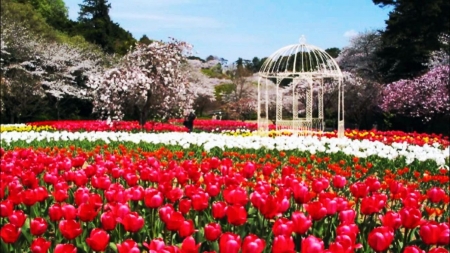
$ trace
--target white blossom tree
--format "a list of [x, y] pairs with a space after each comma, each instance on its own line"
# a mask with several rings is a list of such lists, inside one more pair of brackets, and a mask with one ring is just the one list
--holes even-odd
[[351, 38], [349, 46], [343, 48], [336, 60], [341, 69], [366, 80], [380, 82], [381, 78], [378, 70], [380, 61], [376, 54], [377, 50], [381, 47], [381, 36], [378, 31], [366, 31]]
[[[344, 78], [343, 82], [345, 98], [345, 113], [346, 121], [359, 128], [364, 127], [369, 128], [373, 122], [373, 116], [381, 112], [378, 106], [381, 98], [382, 84], [381, 82], [382, 78], [378, 71], [380, 61], [376, 54], [377, 50], [381, 47], [380, 35], [378, 31], [366, 31], [350, 39], [350, 44], [342, 50], [336, 60], [343, 72]], [[324, 106], [331, 106], [332, 110], [327, 111], [332, 112], [338, 109], [333, 107], [337, 104], [337, 87], [329, 87], [324, 99]]]
[[88, 85], [91, 89], [91, 93], [94, 99], [94, 112], [99, 113], [101, 117], [107, 118], [111, 120], [121, 120], [124, 116], [124, 110], [127, 105], [134, 107], [138, 110], [140, 123], [142, 126], [149, 117], [156, 119], [166, 119], [171, 116], [179, 116], [183, 111], [183, 109], [191, 109], [192, 99], [188, 94], [188, 73], [183, 66], [186, 62], [186, 56], [191, 50], [191, 46], [187, 43], [171, 39], [168, 43], [158, 42], [154, 42], [148, 45], [141, 44], [137, 44], [134, 50], [127, 54], [115, 68], [109, 69], [103, 73], [91, 76]]
[[31, 32], [22, 24], [12, 19], [6, 15], [2, 15], [1, 22], [1, 49], [0, 68], [2, 75], [2, 97], [1, 95], [2, 112], [8, 110], [12, 120], [35, 114], [38, 110], [49, 107], [43, 105], [49, 105], [51, 100], [56, 101], [54, 105], [59, 117], [59, 101], [64, 98], [71, 97], [79, 99], [89, 100], [85, 84], [88, 76], [101, 70], [106, 61], [111, 61], [96, 46], [79, 47], [63, 43], [51, 42]]

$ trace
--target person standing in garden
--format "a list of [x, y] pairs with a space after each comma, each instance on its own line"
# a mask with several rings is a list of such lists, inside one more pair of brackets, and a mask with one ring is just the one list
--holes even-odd
[[183, 124], [186, 128], [188, 128], [188, 133], [192, 132], [195, 118], [196, 118], [196, 116], [194, 112], [195, 111], [191, 111], [187, 116], [186, 114]]

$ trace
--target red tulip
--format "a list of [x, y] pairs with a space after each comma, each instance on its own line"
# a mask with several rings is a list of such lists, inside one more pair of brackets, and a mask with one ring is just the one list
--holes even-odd
[[191, 207], [191, 200], [186, 198], [182, 199], [179, 202], [178, 210], [183, 214], [187, 214], [190, 211]]
[[201, 245], [200, 243], [196, 244], [195, 239], [191, 236], [189, 236], [184, 239], [181, 246], [181, 253], [196, 253], [198, 252]]
[[55, 187], [55, 189], [52, 193], [53, 197], [54, 198], [56, 202], [65, 202], [68, 197], [68, 192], [67, 188], [59, 188]]
[[439, 224], [440, 232], [438, 243], [438, 245], [449, 245], [450, 243], [450, 227], [449, 223], [441, 223]]
[[115, 229], [117, 223], [116, 218], [112, 212], [112, 211], [109, 210], [103, 213], [102, 214], [100, 220], [102, 224], [102, 228], [107, 231], [110, 231]]
[[247, 191], [241, 187], [237, 187], [233, 188], [229, 187], [225, 189], [224, 188], [223, 194], [225, 201], [230, 205], [236, 205], [245, 206], [248, 202], [248, 198]]
[[145, 242], [142, 244], [151, 252], [158, 252], [164, 248], [165, 247], [165, 243], [164, 242], [161, 238], [156, 238], [158, 239], [153, 239], [149, 244]]
[[445, 192], [442, 188], [438, 187], [433, 187], [427, 191], [427, 196], [429, 200], [433, 203], [438, 203], [443, 200], [445, 196]]
[[274, 236], [283, 235], [289, 236], [292, 234], [293, 230], [293, 222], [286, 218], [278, 218], [273, 225], [272, 229]]
[[405, 207], [399, 211], [399, 213], [402, 219], [402, 225], [406, 228], [411, 229], [415, 228], [420, 225], [422, 217], [421, 211], [417, 208]]
[[238, 253], [240, 249], [241, 245], [241, 241], [240, 236], [229, 232], [226, 233], [224, 233], [220, 238], [219, 246], [220, 252], [234, 253]]
[[7, 223], [2, 226], [0, 230], [0, 236], [5, 243], [10, 244], [15, 243], [20, 235], [21, 233], [21, 229], [10, 223]]
[[404, 249], [403, 253], [426, 253], [425, 251], [416, 246], [408, 246]]
[[139, 201], [143, 199], [144, 197], [144, 190], [142, 186], [137, 185], [130, 188], [126, 189], [127, 194], [128, 194], [130, 199], [133, 201]]
[[304, 239], [303, 239], [301, 243], [302, 253], [319, 253], [324, 252], [324, 245], [323, 241], [316, 237], [311, 235]]
[[349, 203], [346, 198], [341, 197], [337, 197], [335, 198], [337, 205], [337, 211], [340, 212], [344, 210], [347, 210], [349, 207]]
[[61, 208], [63, 212], [64, 219], [67, 220], [72, 220], [76, 219], [77, 213], [77, 209], [72, 205], [68, 204], [64, 204]]
[[191, 198], [192, 202], [192, 208], [197, 211], [202, 211], [209, 207], [209, 197], [207, 193], [202, 191], [198, 191], [197, 193], [193, 194]]
[[140, 253], [140, 251], [137, 243], [131, 239], [127, 239], [120, 244], [116, 244], [118, 252], [119, 253]]
[[228, 222], [229, 223], [236, 226], [240, 226], [246, 223], [247, 219], [247, 213], [244, 207], [242, 206], [228, 206], [226, 211]]
[[179, 212], [178, 212], [175, 211], [170, 214], [169, 219], [165, 224], [166, 224], [166, 228], [171, 231], [177, 231], [183, 224], [184, 220], [184, 216]]
[[164, 198], [163, 194], [159, 191], [157, 189], [151, 188], [146, 188], [144, 192], [144, 202], [147, 207], [152, 208], [158, 208], [163, 204]]
[[434, 221], [427, 221], [427, 222], [421, 225], [420, 228], [419, 232], [420, 236], [425, 244], [432, 245], [437, 244], [439, 240], [441, 230], [438, 223]]
[[381, 185], [377, 178], [373, 176], [368, 176], [370, 177], [366, 178], [365, 183], [369, 186], [369, 190], [370, 192], [374, 192], [378, 191], [381, 187]]
[[38, 197], [35, 190], [31, 189], [27, 189], [22, 192], [21, 199], [24, 204], [28, 206], [32, 206], [38, 201]]
[[173, 212], [176, 212], [171, 204], [167, 204], [165, 205], [159, 209], [158, 213], [161, 219], [164, 223], [168, 223], [170, 221], [170, 217]]
[[320, 193], [325, 190], [329, 186], [329, 182], [328, 179], [324, 178], [314, 178], [312, 182], [312, 189], [316, 194]]
[[86, 237], [86, 242], [91, 249], [95, 251], [105, 251], [109, 243], [109, 239], [110, 237], [108, 233], [104, 230], [98, 228], [94, 228], [91, 232], [89, 237], [87, 239]]
[[344, 188], [347, 182], [346, 178], [343, 176], [338, 175], [334, 175], [332, 180], [333, 184], [334, 187], [338, 189]]
[[124, 227], [125, 231], [132, 232], [138, 232], [144, 225], [144, 219], [136, 212], [131, 212], [127, 214], [126, 214], [121, 222], [121, 223]]
[[47, 241], [43, 238], [35, 238], [31, 244], [30, 248], [32, 253], [47, 253], [51, 245], [51, 241]]
[[39, 217], [31, 220], [30, 225], [30, 230], [31, 234], [35, 236], [39, 236], [46, 232], [48, 225], [46, 220], [40, 217]]
[[352, 194], [355, 198], [362, 198], [366, 197], [369, 192], [370, 188], [369, 187], [366, 183], [360, 182], [356, 182], [358, 183], [355, 183], [350, 186], [350, 190]]
[[308, 231], [312, 224], [312, 220], [311, 220], [310, 216], [305, 216], [305, 214], [301, 212], [295, 211], [297, 212], [293, 212], [291, 216], [293, 231], [294, 232], [301, 235], [304, 234]]
[[382, 208], [384, 208], [385, 205], [387, 200], [387, 196], [383, 194], [375, 194], [371, 196], [367, 196], [362, 199], [360, 209], [362, 214], [367, 215], [369, 215], [380, 212]]
[[337, 211], [337, 203], [336, 198], [324, 198], [320, 200], [320, 201], [326, 209], [327, 211], [327, 215], [334, 215]]
[[14, 207], [14, 205], [12, 201], [7, 199], [0, 202], [0, 217], [7, 217], [11, 215], [13, 211]]
[[392, 194], [396, 194], [400, 192], [403, 188], [404, 190], [402, 183], [401, 183], [397, 181], [392, 181], [389, 186], [389, 189]]
[[340, 212], [339, 213], [338, 217], [342, 225], [343, 224], [350, 224], [354, 223], [356, 216], [356, 211], [352, 209], [347, 209], [349, 210], [344, 210]]
[[256, 167], [254, 163], [252, 162], [246, 162], [242, 170], [242, 174], [245, 178], [249, 179], [253, 177], [255, 173], [256, 169]]
[[355, 246], [355, 242], [353, 239], [350, 235], [347, 235], [343, 234], [345, 235], [340, 235], [336, 236], [335, 241], [331, 243], [330, 244], [329, 248], [329, 252], [337, 253], [338, 252], [354, 252], [354, 249], [357, 249], [362, 247], [362, 245], [360, 244], [356, 244]]
[[260, 253], [264, 251], [266, 244], [264, 240], [259, 238], [255, 235], [254, 234], [250, 234], [244, 238], [242, 246], [242, 253]]
[[74, 245], [70, 244], [57, 244], [55, 248], [54, 253], [77, 253], [77, 249]]
[[80, 224], [74, 220], [61, 220], [59, 224], [59, 228], [62, 234], [66, 239], [70, 240], [74, 239], [80, 235], [82, 231]]
[[80, 220], [86, 222], [90, 222], [94, 220], [98, 213], [98, 212], [95, 205], [90, 203], [82, 203], [78, 208], [78, 216]]
[[209, 196], [214, 197], [215, 197], [220, 194], [221, 190], [219, 183], [208, 183], [205, 190], [208, 194]]
[[8, 218], [9, 222], [19, 228], [21, 228], [25, 222], [27, 217], [22, 210], [14, 210], [10, 216]]
[[272, 249], [272, 253], [295, 253], [295, 245], [292, 236], [280, 235], [275, 237], [273, 242]]
[[184, 238], [185, 237], [191, 236], [195, 231], [194, 226], [194, 224], [192, 220], [184, 220], [180, 227], [179, 226], [178, 232], [180, 236], [180, 237]]
[[324, 218], [327, 214], [327, 210], [323, 205], [321, 202], [315, 201], [313, 202], [309, 202], [311, 203], [307, 204], [307, 208], [306, 208], [308, 213], [314, 221], [320, 220]]
[[63, 216], [63, 212], [60, 204], [58, 203], [54, 203], [53, 205], [49, 207], [49, 211], [48, 212], [50, 220], [54, 222], [59, 221], [61, 220]]
[[371, 248], [377, 252], [382, 252], [388, 249], [394, 238], [394, 232], [392, 228], [383, 226], [382, 227], [378, 227], [372, 230], [369, 234], [368, 239], [368, 243]]
[[206, 225], [204, 229], [205, 238], [209, 241], [214, 241], [218, 239], [222, 233], [221, 227], [220, 224], [216, 223], [210, 223]]
[[[277, 214], [278, 213], [278, 209], [273, 207], [279, 206], [278, 203], [279, 205], [277, 198], [271, 195], [264, 197], [261, 195], [259, 195], [259, 202], [257, 208], [266, 219], [270, 219], [274, 218]], [[257, 198], [254, 196], [258, 196], [258, 195], [255, 191], [254, 194], [252, 192], [252, 204], [253, 202], [253, 198]]]
[[275, 169], [271, 164], [268, 164], [264, 165], [264, 166], [262, 170], [263, 175], [266, 176], [270, 176], [273, 172]]
[[448, 253], [449, 251], [447, 249], [443, 248], [432, 248], [432, 249], [427, 252], [430, 253]]
[[382, 223], [383, 226], [385, 226], [393, 228], [395, 230], [399, 228], [402, 224], [402, 218], [400, 214], [392, 211], [391, 210], [387, 212], [385, 212], [387, 213], [383, 216], [380, 215], [380, 219]]
[[341, 224], [336, 228], [336, 232], [337, 236], [341, 236], [345, 235], [350, 237], [352, 241], [352, 242], [356, 242], [356, 239], [358, 235], [359, 231], [359, 227], [355, 224]]
[[311, 198], [309, 191], [309, 189], [305, 184], [301, 183], [295, 183], [290, 187], [292, 187], [292, 191], [294, 196], [295, 201], [297, 204], [301, 204], [308, 203]]
[[89, 189], [85, 187], [80, 187], [82, 188], [78, 188], [74, 193], [74, 199], [75, 205], [79, 206], [84, 203], [87, 203], [89, 199], [89, 195], [91, 194]]

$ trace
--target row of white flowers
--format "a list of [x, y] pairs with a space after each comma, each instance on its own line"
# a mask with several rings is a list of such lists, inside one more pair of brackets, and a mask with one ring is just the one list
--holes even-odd
[[258, 149], [265, 148], [271, 150], [275, 149], [280, 151], [295, 150], [307, 151], [313, 154], [318, 152], [335, 153], [341, 151], [346, 154], [362, 158], [374, 155], [384, 158], [393, 159], [404, 158], [407, 164], [411, 163], [415, 160], [422, 161], [431, 160], [436, 162], [440, 166], [444, 166], [449, 157], [449, 147], [443, 149], [436, 146], [425, 145], [424, 147], [402, 143], [387, 145], [377, 141], [359, 140], [353, 140], [346, 138], [328, 138], [284, 136], [274, 138], [259, 136], [231, 136], [208, 133], [179, 133], [175, 132], [165, 133], [140, 133], [118, 132], [69, 132], [65, 131], [57, 132], [32, 132], [8, 132], [2, 133], [0, 139], [3, 145], [14, 145], [14, 142], [23, 141], [29, 143], [33, 141], [69, 141], [76, 140], [81, 141], [85, 140], [89, 141], [120, 142], [146, 143], [172, 145], [179, 145], [186, 149], [193, 145], [202, 146], [205, 151], [209, 151], [214, 148], [218, 148], [223, 149], [227, 148]]

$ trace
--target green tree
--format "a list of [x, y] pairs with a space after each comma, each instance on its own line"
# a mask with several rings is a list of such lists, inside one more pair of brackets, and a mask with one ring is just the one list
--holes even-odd
[[153, 41], [154, 40], [150, 40], [145, 34], [139, 39], [139, 43], [147, 45], [151, 44]]
[[441, 46], [438, 39], [441, 34], [448, 34], [450, 29], [450, 19], [447, 17], [450, 12], [450, 1], [446, 0], [373, 0], [373, 3], [382, 6], [380, 7], [392, 6], [393, 10], [389, 13], [389, 17], [386, 21], [386, 28], [382, 33], [382, 46], [378, 54], [382, 60], [380, 70], [384, 76], [384, 81], [388, 82], [415, 77], [425, 71], [427, 67], [424, 63], [426, 63], [431, 52], [439, 50]]
[[111, 42], [110, 38], [112, 34], [112, 22], [109, 15], [109, 11], [111, 7], [107, 0], [83, 0], [83, 4], [80, 4], [79, 18], [78, 19], [80, 30], [81, 32], [88, 41], [96, 44], [102, 47], [106, 52], [110, 53], [114, 53], [114, 48]]
[[83, 35], [87, 41], [99, 45], [106, 53], [116, 53], [120, 55], [125, 55], [135, 44], [136, 40], [133, 38], [131, 33], [125, 30], [118, 24], [112, 21], [109, 15], [109, 11], [111, 7], [107, 0], [83, 0], [83, 4], [80, 4], [80, 9], [78, 21], [78, 33]]
[[62, 31], [66, 31], [71, 28], [72, 23], [68, 17], [68, 10], [63, 0], [15, 0], [16, 2], [24, 4], [30, 4], [35, 10], [38, 13], [45, 19], [48, 24], [58, 30]]
[[331, 48], [329, 48], [325, 49], [325, 53], [326, 51], [331, 57], [336, 58], [337, 58], [341, 51], [339, 48], [333, 47]]

